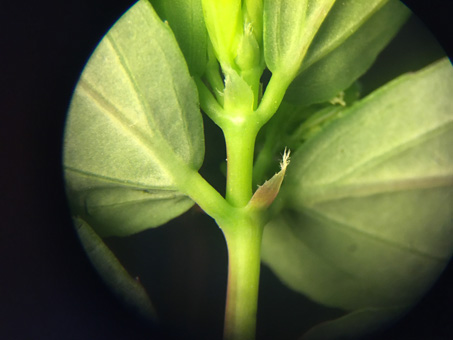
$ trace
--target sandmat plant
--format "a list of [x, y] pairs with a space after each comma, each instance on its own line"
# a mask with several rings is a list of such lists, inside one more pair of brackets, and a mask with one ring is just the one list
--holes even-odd
[[[414, 72], [403, 74], [367, 94], [359, 81], [407, 20], [411, 12], [397, 0], [141, 0], [131, 7], [106, 34], [88, 61], [75, 90], [69, 111], [64, 144], [64, 169], [69, 201], [80, 238], [97, 269], [120, 296], [153, 320], [159, 315], [140, 280], [133, 279], [104, 242], [110, 237], [129, 237], [166, 224], [195, 206], [203, 214], [209, 215], [224, 235], [228, 252], [228, 278], [223, 339], [254, 339], [261, 260], [289, 288], [316, 303], [342, 312], [338, 317], [307, 327], [303, 339], [328, 339], [357, 337], [377, 329], [410, 309], [434, 282], [451, 257], [453, 246], [452, 202], [453, 166], [453, 70], [448, 58], [442, 58]], [[226, 158], [205, 159], [205, 127], [225, 137]], [[199, 171], [205, 161], [212, 166], [201, 175]], [[215, 145], [218, 154], [223, 155], [224, 147]]]

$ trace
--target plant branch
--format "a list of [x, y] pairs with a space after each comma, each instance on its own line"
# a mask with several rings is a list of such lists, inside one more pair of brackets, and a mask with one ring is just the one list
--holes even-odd
[[294, 78], [293, 74], [289, 74], [282, 72], [274, 72], [267, 86], [259, 106], [255, 112], [255, 114], [261, 125], [262, 126], [273, 116], [278, 109], [282, 101], [286, 91], [288, 87]]
[[201, 109], [207, 114], [209, 118], [215, 122], [216, 124], [220, 126], [225, 116], [225, 113], [223, 108], [219, 103], [211, 92], [203, 82], [202, 80], [196, 77], [195, 80], [198, 89]]
[[210, 216], [220, 224], [232, 214], [233, 207], [195, 170], [187, 172], [185, 176], [181, 177], [177, 187], [198, 204], [203, 211]]

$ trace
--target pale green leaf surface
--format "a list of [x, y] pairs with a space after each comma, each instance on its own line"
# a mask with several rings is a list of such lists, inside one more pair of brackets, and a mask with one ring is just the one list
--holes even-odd
[[146, 319], [152, 320], [156, 318], [156, 313], [151, 301], [147, 293], [139, 281], [131, 277], [119, 261], [93, 229], [82, 218], [75, 218], [74, 221], [80, 240], [85, 250], [93, 265], [106, 283], [117, 296], [129, 307], [136, 310], [140, 315]]
[[264, 6], [263, 29], [264, 55], [267, 67], [273, 72], [282, 72], [297, 73], [303, 59], [309, 47], [312, 40], [335, 0], [264, 0]]
[[299, 74], [288, 89], [285, 100], [304, 105], [309, 105], [329, 100], [342, 90], [348, 87], [368, 69], [374, 62], [377, 56], [396, 34], [411, 12], [398, 0], [361, 0], [359, 1], [337, 1], [327, 16], [312, 43], [302, 64]]
[[208, 37], [204, 20], [201, 0], [175, 0], [171, 1], [165, 0], [150, 0], [154, 8], [161, 18], [167, 21], [175, 35], [192, 75], [201, 76], [204, 72], [207, 62], [207, 41]]
[[[301, 214], [300, 218], [294, 219], [272, 221], [266, 226], [263, 238], [263, 246], [262, 259], [288, 287], [307, 296], [313, 300], [327, 306], [355, 310], [370, 307], [384, 308], [389, 306], [413, 304], [422, 292], [429, 288], [432, 281], [444, 268], [446, 261], [428, 257], [408, 251], [357, 232], [346, 230], [347, 226], [337, 225], [330, 221], [322, 221], [317, 217]], [[294, 229], [302, 228], [306, 229], [303, 233]]]
[[129, 184], [66, 168], [66, 180], [68, 188], [75, 188], [74, 193], [70, 193], [74, 212], [82, 215], [92, 225], [96, 226], [96, 230], [100, 235], [107, 236], [113, 235], [118, 236], [126, 236], [148, 228], [161, 225], [186, 211], [193, 205], [193, 201], [175, 190], [145, 189], [136, 184]]
[[427, 290], [449, 261], [453, 248], [453, 123], [453, 73], [451, 64], [445, 59], [418, 72], [400, 77], [352, 106], [348, 114], [328, 126], [294, 153], [281, 193], [291, 207], [283, 216], [266, 226], [263, 238], [263, 259], [288, 286], [325, 305], [352, 310], [367, 308], [386, 308], [411, 305]]
[[302, 68], [305, 69], [318, 60], [322, 58], [346, 41], [352, 35], [358, 30], [378, 11], [388, 2], [394, 3], [400, 1], [386, 0], [361, 0], [355, 1], [347, 0], [345, 1], [335, 1], [335, 2], [321, 26], [307, 52]]
[[[66, 171], [68, 195], [75, 214], [82, 214], [103, 236], [128, 234], [161, 224], [178, 215], [190, 207], [192, 201], [179, 193], [176, 182], [184, 179], [185, 173], [198, 169], [201, 165], [204, 153], [203, 128], [196, 87], [190, 76], [182, 54], [170, 29], [161, 21], [147, 1], [139, 1], [120, 19], [99, 44], [85, 68], [77, 86], [70, 107], [65, 134], [64, 163]], [[110, 226], [92, 223], [110, 212], [118, 217], [117, 223]], [[130, 203], [133, 199], [140, 201], [149, 209], [131, 210]], [[122, 224], [129, 219], [131, 224]], [[147, 224], [141, 222], [149, 218]]]

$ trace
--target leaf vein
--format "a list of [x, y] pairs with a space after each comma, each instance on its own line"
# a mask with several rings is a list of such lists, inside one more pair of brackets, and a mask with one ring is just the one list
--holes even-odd
[[453, 127], [453, 120], [448, 123], [443, 125], [437, 126], [432, 129], [422, 132], [413, 136], [386, 150], [367, 159], [366, 158], [355, 166], [351, 168], [345, 173], [340, 177], [336, 179], [333, 183], [340, 182], [356, 173], [370, 168], [382, 163], [392, 157], [403, 152], [408, 150], [421, 144], [443, 132]]
[[100, 180], [114, 184], [117, 184], [125, 187], [129, 187], [132, 189], [144, 190], [149, 189], [153, 189], [169, 191], [178, 191], [171, 187], [152, 187], [147, 184], [142, 183], [138, 182], [128, 181], [99, 174], [94, 173], [89, 171], [83, 170], [66, 165], [65, 168], [64, 166], [65, 171], [70, 171], [93, 179]]
[[87, 95], [96, 103], [97, 103], [106, 115], [111, 118], [111, 121], [115, 123], [131, 136], [135, 140], [139, 146], [143, 147], [149, 154], [153, 156], [153, 161], [163, 168], [163, 165], [160, 159], [154, 151], [146, 137], [137, 129], [133, 129], [129, 124], [129, 123], [124, 120], [124, 116], [119, 109], [106, 98], [98, 91], [87, 81], [82, 78], [79, 84], [79, 88], [85, 91]]
[[420, 250], [397, 243], [385, 238], [377, 236], [363, 230], [360, 230], [352, 226], [338, 221], [334, 219], [330, 216], [321, 214], [312, 208], [306, 207], [304, 210], [307, 215], [319, 221], [328, 223], [322, 223], [329, 228], [333, 228], [339, 230], [347, 230], [353, 233], [364, 236], [373, 240], [384, 244], [393, 248], [403, 250], [414, 255], [432, 260], [438, 262], [443, 262], [449, 259], [440, 257], [429, 254]]

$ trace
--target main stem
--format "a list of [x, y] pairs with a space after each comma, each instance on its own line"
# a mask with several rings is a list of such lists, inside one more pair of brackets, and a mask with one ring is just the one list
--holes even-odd
[[225, 315], [224, 336], [224, 340], [251, 340], [255, 338], [256, 320], [260, 267], [260, 257], [261, 241], [263, 226], [259, 223], [259, 219], [245, 212], [240, 216], [238, 216], [232, 224], [223, 227], [224, 233], [227, 243], [229, 256], [227, 297]]
[[233, 213], [228, 220], [218, 222], [224, 233], [227, 244], [229, 261], [228, 266], [228, 282], [224, 331], [224, 340], [252, 340], [255, 336], [260, 264], [260, 255], [261, 239], [263, 228], [259, 215], [246, 207], [252, 196], [252, 181], [254, 146], [258, 129], [256, 124], [251, 116], [244, 115], [244, 120], [233, 121], [223, 128], [227, 149], [227, 179], [226, 200], [233, 208]]
[[254, 123], [244, 119], [223, 128], [227, 150], [227, 172], [226, 195], [226, 199], [233, 207], [241, 208], [246, 206], [252, 196], [252, 185], [253, 163], [255, 139], [258, 131]]
[[[199, 79], [198, 84], [200, 91], [201, 106], [223, 131], [227, 149], [227, 176], [225, 204], [218, 204], [222, 207], [216, 210], [208, 196], [194, 191], [191, 197], [195, 198], [201, 195], [200, 206], [207, 211], [212, 211], [211, 216], [215, 218], [219, 226], [223, 231], [226, 239], [229, 257], [227, 299], [226, 303], [224, 333], [224, 340], [253, 340], [255, 336], [260, 266], [260, 255], [261, 239], [264, 225], [260, 216], [263, 212], [248, 205], [252, 197], [252, 188], [254, 149], [256, 137], [260, 128], [269, 120], [279, 107], [286, 89], [290, 81], [288, 77], [284, 74], [276, 72], [272, 76], [262, 99], [257, 108], [259, 88], [259, 77], [252, 77], [255, 81], [250, 84], [254, 98], [254, 106], [249, 108], [247, 97], [243, 106], [234, 101], [245, 99], [238, 91], [243, 88], [243, 83], [224, 83], [229, 86], [223, 93], [228, 96], [228, 109], [237, 112], [225, 112], [225, 105], [220, 106], [205, 85]], [[229, 69], [231, 65], [227, 65], [226, 69], [234, 73], [234, 69]], [[210, 190], [205, 190], [208, 195]], [[201, 184], [205, 183], [200, 179]], [[216, 194], [211, 197], [216, 198]]]

